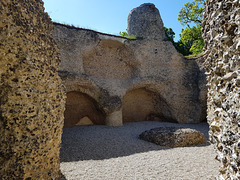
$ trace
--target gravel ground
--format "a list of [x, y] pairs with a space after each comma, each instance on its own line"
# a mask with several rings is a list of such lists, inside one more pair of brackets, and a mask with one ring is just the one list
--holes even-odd
[[208, 127], [207, 123], [195, 124], [179, 124], [155, 122], [139, 122], [135, 123], [127, 123], [120, 127], [96, 126], [83, 126], [68, 128], [64, 128], [62, 140], [62, 145], [60, 158], [61, 162], [61, 170], [66, 180], [152, 180], [201, 180], [214, 179], [218, 172], [219, 163], [215, 159], [216, 154], [215, 154], [213, 146], [208, 143], [200, 146], [179, 148], [168, 148], [159, 146], [152, 143], [143, 141], [138, 139], [138, 135], [142, 133], [143, 131], [158, 127], [189, 127], [200, 131], [205, 134], [205, 136], [208, 140]]

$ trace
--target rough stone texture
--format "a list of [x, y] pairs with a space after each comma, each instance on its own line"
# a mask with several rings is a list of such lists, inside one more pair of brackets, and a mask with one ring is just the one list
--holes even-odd
[[208, 121], [210, 125], [210, 136], [211, 140], [215, 145], [218, 157], [221, 163], [220, 174], [218, 179], [240, 179], [240, 134], [239, 130], [240, 124], [240, 48], [240, 1], [238, 0], [231, 1], [227, 0], [220, 1], [213, 0], [207, 1], [207, 5], [204, 13], [203, 28], [203, 33], [205, 41], [205, 64], [208, 77], [208, 86], [209, 90], [208, 95]]
[[5, 0], [1, 0], [0, 3], [0, 130], [1, 134], [0, 139], [0, 179], [53, 179], [58, 178], [60, 174], [59, 153], [63, 123], [63, 115], [65, 100], [63, 90], [60, 79], [57, 72], [59, 64], [59, 60], [56, 46], [51, 36], [52, 28], [52, 24], [48, 15], [44, 13], [43, 2], [38, 0], [23, 0], [19, 1]]
[[[171, 42], [162, 40], [164, 38], [155, 38], [151, 37], [154, 33], [156, 29], [161, 30], [158, 34], [164, 33], [163, 26], [158, 10], [152, 5], [155, 9], [148, 12], [144, 11], [150, 7], [146, 4], [141, 6], [139, 11], [143, 8], [142, 16], [152, 23], [159, 22], [157, 27], [153, 27], [149, 26], [149, 31], [154, 31], [149, 34], [146, 34], [147, 38], [131, 40], [122, 37], [105, 34], [93, 31], [60, 24], [54, 22], [54, 29], [53, 36], [57, 43], [60, 50], [60, 57], [61, 61], [59, 73], [66, 88], [67, 93], [74, 92], [83, 93], [98, 103], [96, 105], [106, 117], [104, 123], [110, 125], [120, 125], [124, 122], [149, 120], [164, 121], [169, 121], [183, 123], [197, 123], [205, 120], [206, 101], [203, 100], [206, 94], [199, 85], [204, 82], [198, 78], [204, 73], [200, 70], [196, 59], [187, 59], [178, 53]], [[134, 9], [130, 14], [134, 15]], [[146, 18], [149, 16], [153, 16], [153, 18]], [[74, 105], [70, 103], [69, 107]]]
[[[188, 75], [194, 79], [191, 81], [197, 81], [198, 86], [198, 90], [195, 92], [197, 95], [197, 92], [199, 97], [201, 108], [201, 117], [202, 121], [207, 121], [207, 94], [208, 90], [207, 85], [206, 73], [204, 65], [204, 59], [203, 55], [199, 55], [201, 56], [188, 58], [189, 60], [197, 63], [197, 67], [196, 64], [193, 69], [192, 67], [191, 74]], [[194, 77], [195, 74], [198, 77]], [[199, 73], [196, 73], [197, 72]]]
[[181, 147], [192, 146], [206, 143], [206, 141], [204, 136], [205, 135], [200, 132], [194, 129], [186, 128], [166, 127], [159, 127], [161, 128], [156, 128], [149, 130], [146, 131], [140, 134], [139, 137], [140, 139], [154, 143], [161, 146], [176, 147]]
[[165, 37], [164, 28], [162, 20], [160, 16], [159, 10], [156, 8], [154, 4], [149, 3], [145, 3], [136, 8], [131, 11], [128, 17], [128, 33], [130, 36], [133, 35], [139, 38], [150, 39], [163, 40]]

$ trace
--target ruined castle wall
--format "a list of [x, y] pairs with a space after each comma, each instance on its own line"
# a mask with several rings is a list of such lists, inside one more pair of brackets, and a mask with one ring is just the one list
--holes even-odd
[[146, 86], [148, 90], [158, 93], [171, 109], [171, 116], [167, 117], [174, 119], [178, 122], [183, 123], [196, 123], [202, 121], [202, 119], [200, 119], [201, 115], [202, 108], [201, 108], [199, 92], [198, 81], [199, 70], [196, 61], [187, 59], [177, 52], [172, 43], [168, 41], [150, 40], [140, 40], [136, 41], [129, 41], [129, 47], [131, 47], [137, 61], [138, 67], [138, 73], [136, 77], [132, 79], [132, 83], [128, 90], [136, 89], [136, 87], [140, 87], [145, 88]]
[[240, 125], [240, 1], [236, 0], [232, 1], [228, 0], [219, 1], [215, 0], [208, 0], [204, 15], [203, 24], [203, 33], [205, 41], [205, 64], [208, 76], [208, 86], [209, 90], [208, 95], [208, 121], [210, 125], [210, 136], [211, 140], [215, 145], [218, 157], [221, 163], [220, 174], [218, 179], [240, 179], [240, 133], [239, 129]]
[[[54, 29], [53, 36], [57, 43], [60, 50], [61, 59], [60, 74], [66, 87], [67, 92], [76, 91], [87, 94], [94, 99], [105, 112], [107, 121], [114, 125], [122, 125], [122, 119], [121, 114], [126, 117], [122, 111], [126, 100], [123, 100], [126, 94], [134, 90], [146, 89], [161, 97], [162, 106], [158, 104], [150, 110], [146, 110], [147, 114], [154, 114], [158, 117], [163, 117], [182, 123], [197, 123], [203, 120], [201, 117], [202, 110], [202, 106], [200, 102], [200, 92], [198, 84], [199, 69], [195, 60], [186, 59], [178, 53], [170, 41], [142, 39], [131, 40], [117, 36], [108, 35], [93, 31], [54, 23]], [[156, 112], [157, 107], [168, 107], [166, 112], [165, 108], [159, 108]], [[138, 95], [135, 96], [135, 102], [137, 102]], [[125, 121], [133, 121], [137, 117]], [[115, 123], [111, 123], [111, 118], [113, 118]], [[147, 116], [140, 119], [147, 119]], [[134, 101], [133, 96], [130, 101]], [[131, 111], [135, 109], [127, 109]]]
[[51, 20], [44, 10], [42, 1], [30, 0], [13, 1], [9, 0], [1, 0], [0, 3], [0, 130], [1, 134], [0, 139], [0, 179], [54, 179], [60, 177], [60, 171], [59, 152], [63, 123], [63, 113], [65, 106], [65, 97], [59, 76], [57, 72], [59, 64], [57, 49], [52, 37], [51, 39], [52, 25]]

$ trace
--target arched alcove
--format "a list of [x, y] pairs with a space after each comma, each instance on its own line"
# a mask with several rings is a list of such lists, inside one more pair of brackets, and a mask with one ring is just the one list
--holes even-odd
[[80, 92], [72, 91], [67, 93], [66, 105], [66, 109], [64, 113], [64, 127], [69, 127], [79, 125], [90, 125], [94, 124], [99, 125], [104, 125], [105, 123], [105, 118], [106, 118], [105, 114], [100, 108], [95, 100], [86, 94]]
[[171, 113], [171, 109], [161, 96], [157, 93], [148, 90], [144, 88], [139, 88], [141, 89], [132, 90], [126, 93], [124, 97], [123, 98], [123, 123], [127, 122], [148, 121], [162, 121], [177, 122], [172, 117]]

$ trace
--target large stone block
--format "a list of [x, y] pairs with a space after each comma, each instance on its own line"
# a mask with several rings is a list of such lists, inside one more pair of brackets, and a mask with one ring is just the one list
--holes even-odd
[[148, 130], [140, 134], [139, 137], [140, 139], [154, 143], [161, 146], [165, 146], [174, 148], [175, 147], [181, 147], [194, 146], [206, 143], [206, 141], [204, 135], [200, 132], [194, 129], [186, 128], [165, 127], [159, 127], [161, 128], [157, 128], [149, 130]]

